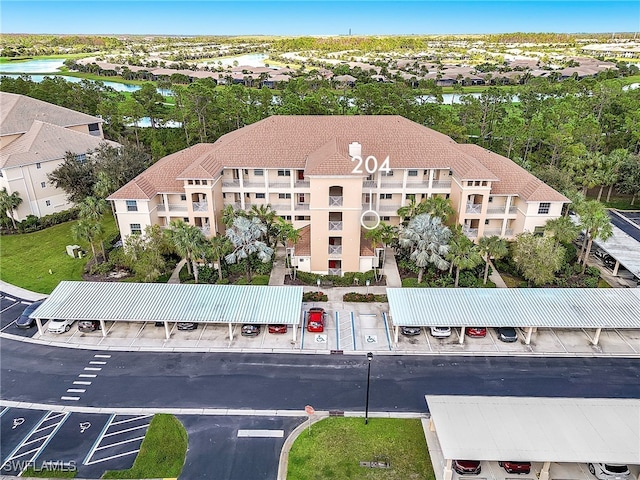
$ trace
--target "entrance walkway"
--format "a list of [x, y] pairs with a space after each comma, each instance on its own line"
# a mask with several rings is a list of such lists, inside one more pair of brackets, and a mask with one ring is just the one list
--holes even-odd
[[385, 260], [383, 266], [383, 270], [386, 277], [386, 286], [390, 288], [398, 288], [402, 287], [402, 282], [399, 273], [393, 249], [389, 247], [385, 247]]
[[491, 273], [489, 276], [489, 280], [496, 284], [496, 288], [508, 288], [506, 284], [495, 267], [491, 261], [490, 263]]
[[176, 266], [171, 276], [167, 282], [169, 284], [179, 284], [180, 282], [179, 274], [182, 269], [186, 263], [186, 259], [182, 259]]
[[276, 247], [274, 258], [273, 265], [270, 275], [269, 284], [270, 286], [277, 285], [284, 285], [285, 277], [288, 269], [285, 267], [286, 253], [286, 249], [281, 245]]

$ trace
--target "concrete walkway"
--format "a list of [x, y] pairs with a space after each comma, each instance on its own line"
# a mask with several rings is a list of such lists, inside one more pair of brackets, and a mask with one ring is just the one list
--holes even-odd
[[9, 295], [11, 295], [27, 300], [32, 301], [36, 301], [47, 297], [49, 295], [30, 291], [14, 285], [8, 283], [0, 280], [0, 290], [4, 292]]
[[398, 288], [402, 287], [402, 283], [395, 258], [395, 254], [392, 248], [386, 246], [385, 251], [385, 260], [383, 266], [383, 271], [386, 276], [386, 283], [387, 287], [394, 288]]
[[286, 254], [286, 250], [283, 246], [279, 245], [276, 249], [273, 264], [272, 270], [270, 274], [269, 285], [274, 286], [284, 285], [285, 277], [288, 269], [285, 266]]
[[186, 259], [182, 259], [176, 266], [171, 276], [167, 282], [169, 284], [179, 284], [180, 282], [179, 274], [182, 269], [186, 263]]
[[495, 283], [497, 288], [508, 288], [508, 287], [504, 281], [495, 267], [491, 261], [490, 263], [491, 273], [489, 276], [489, 280], [490, 280], [494, 283]]

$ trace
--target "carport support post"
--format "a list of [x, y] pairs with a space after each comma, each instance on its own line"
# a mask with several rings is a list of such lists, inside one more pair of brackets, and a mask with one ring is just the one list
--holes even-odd
[[443, 480], [451, 480], [452, 478], [452, 459], [447, 459], [444, 467]]
[[533, 329], [533, 327], [527, 327], [527, 332], [525, 342], [526, 345], [529, 345], [530, 343], [531, 338]]
[[107, 333], [106, 332], [106, 326], [104, 320], [101, 319], [99, 322], [100, 322], [102, 336], [105, 337], [106, 337]]
[[397, 344], [399, 339], [399, 326], [397, 325], [395, 326], [394, 327], [394, 343]]
[[233, 324], [231, 323], [228, 324], [229, 332], [229, 341], [232, 341], [233, 339]]
[[44, 334], [42, 322], [40, 318], [36, 318], [36, 322], [38, 329], [38, 331], [41, 336]]
[[618, 275], [618, 271], [620, 263], [617, 259], [612, 273], [614, 277]]
[[550, 462], [544, 462], [543, 465], [541, 472], [540, 470], [539, 480], [549, 480], [549, 476]]
[[462, 345], [464, 342], [464, 338], [465, 328], [467, 327], [462, 326], [460, 329], [459, 341], [460, 342], [458, 343]]
[[598, 345], [599, 339], [601, 332], [602, 328], [600, 327], [596, 329], [595, 335], [592, 341], [593, 346]]
[[292, 327], [292, 341], [294, 344], [297, 340], [297, 325], [293, 324]]
[[170, 338], [170, 334], [168, 325], [168, 321], [165, 320], [164, 323], [165, 332], [165, 336], [167, 340]]

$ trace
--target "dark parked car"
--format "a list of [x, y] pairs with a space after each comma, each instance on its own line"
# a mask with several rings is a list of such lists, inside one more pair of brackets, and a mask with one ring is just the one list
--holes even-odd
[[531, 464], [530, 462], [521, 462], [505, 461], [503, 462], [498, 462], [500, 466], [504, 468], [507, 473], [516, 474], [530, 474]]
[[260, 325], [246, 324], [242, 326], [241, 333], [242, 336], [254, 337], [259, 335], [260, 333]]
[[197, 323], [193, 322], [178, 322], [177, 327], [178, 330], [193, 330], [197, 329]]
[[286, 333], [288, 328], [287, 325], [279, 324], [270, 324], [268, 327], [268, 332], [272, 334], [282, 334]]
[[497, 327], [496, 332], [498, 337], [501, 341], [509, 343], [516, 342], [518, 338], [515, 328], [511, 327]]
[[25, 308], [22, 313], [16, 320], [16, 327], [23, 329], [27, 329], [32, 327], [36, 324], [35, 319], [29, 318], [29, 315], [39, 307], [45, 300], [40, 300], [32, 303]]
[[402, 326], [401, 329], [401, 333], [404, 335], [409, 336], [413, 336], [420, 335], [421, 331], [421, 327], [414, 327], [416, 326], [410, 327]]
[[463, 460], [454, 460], [452, 465], [454, 470], [461, 475], [477, 475], [481, 473], [481, 466], [479, 461]]
[[81, 332], [90, 332], [98, 330], [102, 329], [101, 328], [100, 322], [96, 320], [82, 320], [84, 321], [79, 321], [78, 326], [78, 330]]

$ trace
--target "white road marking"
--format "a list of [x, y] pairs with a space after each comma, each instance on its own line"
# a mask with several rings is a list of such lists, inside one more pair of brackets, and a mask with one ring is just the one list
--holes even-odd
[[140, 426], [134, 427], [127, 429], [121, 430], [107, 434], [104, 435], [103, 438], [106, 437], [116, 435], [127, 432], [137, 430], [142, 428], [146, 428], [150, 425], [149, 424], [145, 424]]
[[139, 451], [139, 449], [119, 454], [108, 457], [90, 462], [86, 462], [85, 465], [91, 465], [99, 463], [110, 460], [116, 458], [133, 454], [137, 454]]
[[72, 389], [67, 389], [67, 393], [85, 393], [86, 391], [86, 389], [82, 389], [70, 388]]
[[10, 301], [15, 302], [16, 300], [17, 299], [7, 296], [3, 297]]
[[88, 381], [74, 381], [73, 384], [76, 385], [91, 385], [92, 382]]
[[95, 353], [94, 358], [111, 358], [111, 355], [100, 354], [96, 354]]
[[81, 378], [95, 378], [98, 376], [95, 374], [79, 374], [78, 377]]
[[84, 367], [84, 370], [87, 371], [100, 371], [103, 369], [100, 367]]
[[110, 444], [96, 448], [96, 451], [124, 444], [140, 440], [144, 440], [145, 436], [139, 436], [141, 437], [137, 437], [130, 439]]
[[73, 401], [77, 401], [81, 398], [77, 396], [60, 396], [61, 400]]
[[151, 417], [153, 415], [141, 415], [143, 416], [139, 416], [128, 419], [122, 420], [116, 422], [112, 422], [111, 426], [112, 425], [116, 425], [129, 422]]
[[90, 361], [89, 364], [92, 365], [106, 365], [107, 362], [105, 361]]
[[240, 438], [246, 437], [251, 438], [283, 438], [284, 434], [284, 430], [275, 430], [255, 429], [253, 430], [247, 429], [243, 430], [238, 430], [237, 437]]

